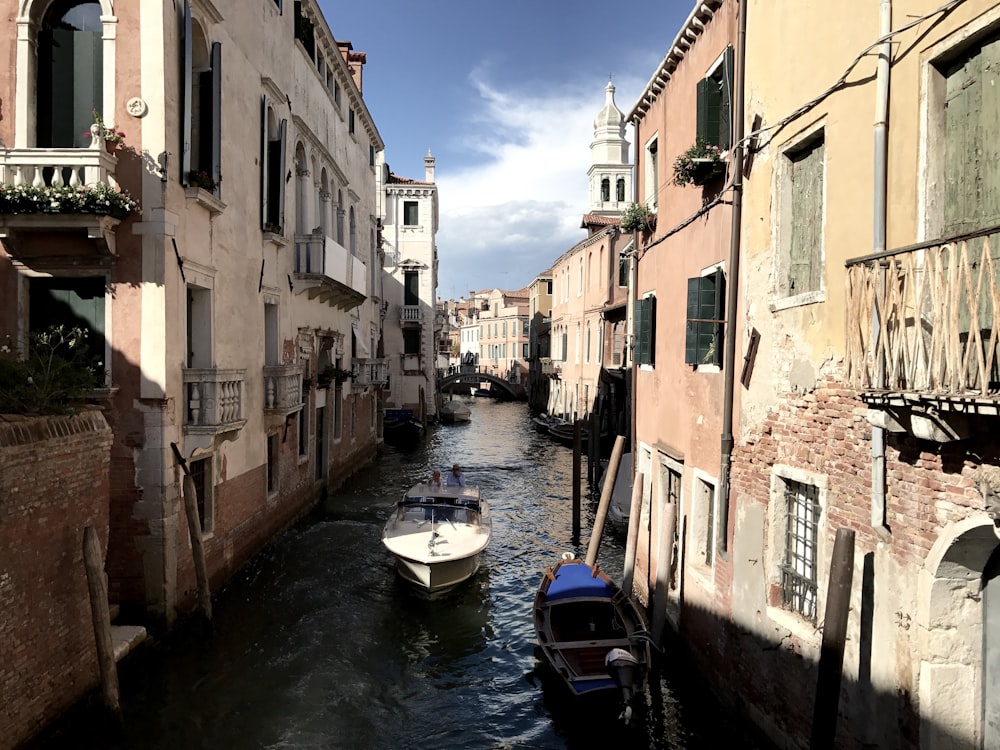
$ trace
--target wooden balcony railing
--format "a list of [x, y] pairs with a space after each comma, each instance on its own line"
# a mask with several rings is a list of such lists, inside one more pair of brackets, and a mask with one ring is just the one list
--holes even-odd
[[910, 392], [940, 398], [997, 396], [1000, 392], [997, 315], [1000, 310], [1000, 281], [997, 276], [1000, 247], [1000, 225], [957, 237], [914, 245], [847, 261], [847, 323], [846, 362], [848, 383], [863, 391], [888, 392]]
[[245, 369], [184, 368], [183, 373], [185, 396], [185, 410], [184, 427], [187, 432], [217, 433], [241, 428], [245, 422]]

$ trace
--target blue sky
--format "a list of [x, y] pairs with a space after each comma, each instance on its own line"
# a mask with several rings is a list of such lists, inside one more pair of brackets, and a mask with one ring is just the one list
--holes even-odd
[[476, 289], [521, 289], [586, 234], [579, 224], [587, 208], [587, 180], [594, 119], [604, 104], [604, 87], [611, 73], [617, 106], [627, 115], [692, 8], [688, 0], [635, 0], [622, 4], [584, 0], [511, 0], [501, 3], [478, 0], [383, 0], [377, 4], [319, 0], [333, 35], [367, 54], [363, 85], [365, 100], [386, 145], [386, 159], [394, 174], [423, 180], [425, 156], [429, 149], [435, 157], [440, 202], [438, 298], [457, 299]]

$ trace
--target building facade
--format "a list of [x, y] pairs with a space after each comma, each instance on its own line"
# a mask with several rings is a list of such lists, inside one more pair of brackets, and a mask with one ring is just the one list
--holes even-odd
[[389, 384], [385, 391], [386, 406], [395, 409], [411, 409], [420, 420], [435, 419], [437, 412], [437, 375], [439, 331], [436, 298], [438, 262], [436, 240], [438, 224], [438, 194], [435, 182], [435, 160], [429, 151], [425, 159], [425, 179], [421, 181], [396, 176], [383, 164], [384, 181], [380, 191], [383, 198], [381, 212], [385, 258], [385, 350], [388, 354]]
[[[377, 243], [376, 158], [384, 146], [361, 95], [364, 54], [335, 39], [316, 3], [253, 2], [191, 0], [172, 4], [22, 0], [0, 44], [12, 67], [0, 87], [7, 114], [0, 123], [0, 312], [0, 329], [26, 354], [35, 335], [62, 324], [86, 329], [94, 363], [104, 372], [103, 388], [95, 394], [113, 431], [109, 497], [110, 511], [105, 565], [111, 598], [125, 616], [166, 627], [194, 604], [195, 572], [181, 497], [185, 474], [193, 477], [209, 580], [216, 586], [319, 497], [376, 453], [376, 415], [386, 366], [374, 355], [380, 340], [381, 256]], [[29, 201], [40, 192], [53, 197], [43, 212]], [[84, 202], [95, 193], [105, 202]]]
[[[997, 746], [996, 645], [997, 506], [993, 500], [998, 475], [996, 294], [997, 189], [994, 129], [1000, 115], [995, 90], [1000, 11], [990, 2], [937, 3], [895, 0], [838, 7], [727, 0], [697, 4], [631, 112], [639, 145], [638, 194], [655, 208], [656, 222], [639, 237], [635, 289], [636, 399], [658, 406], [636, 414], [636, 442], [644, 489], [635, 589], [651, 606], [654, 624], [673, 622], [718, 689], [785, 747], [808, 747], [815, 739], [814, 711], [832, 711], [835, 747], [982, 748]], [[831, 666], [824, 634], [844, 620], [843, 679], [819, 704], [818, 666]], [[654, 294], [652, 361], [643, 361], [646, 315], [642, 300]], [[685, 150], [704, 136], [719, 152], [685, 159]], [[788, 60], [809, 61], [789, 77]]]

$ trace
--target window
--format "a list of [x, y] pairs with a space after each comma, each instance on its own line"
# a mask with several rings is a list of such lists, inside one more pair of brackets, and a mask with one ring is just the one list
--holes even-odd
[[585, 355], [584, 359], [585, 363], [589, 364], [591, 360], [591, 326], [588, 322], [586, 329], [585, 344]]
[[210, 458], [189, 461], [189, 471], [195, 487], [198, 515], [200, 520], [202, 532], [207, 534], [212, 532], [214, 525], [214, 489], [212, 479], [212, 466]]
[[784, 559], [781, 569], [781, 586], [782, 606], [796, 612], [815, 624], [817, 611], [817, 533], [821, 510], [818, 498], [819, 490], [813, 485], [785, 479], [784, 495], [786, 528], [785, 532]]
[[302, 398], [303, 408], [299, 411], [298, 420], [298, 457], [301, 459], [307, 458], [309, 454], [309, 422], [308, 417], [309, 391], [303, 384], [302, 391]]
[[686, 336], [685, 349], [685, 363], [695, 366], [708, 364], [719, 365], [722, 361], [722, 352], [725, 300], [724, 291], [725, 281], [721, 268], [703, 276], [688, 279]]
[[419, 275], [417, 271], [404, 271], [404, 298], [403, 303], [407, 306], [412, 306], [419, 305], [420, 301], [419, 290]]
[[610, 201], [610, 182], [609, 178], [603, 178], [601, 181], [601, 201], [606, 202]]
[[717, 145], [724, 151], [731, 146], [731, 104], [734, 69], [734, 53], [731, 45], [725, 51], [712, 72], [697, 84], [697, 122], [696, 126], [697, 138], [707, 143]]
[[93, 121], [92, 110], [102, 111], [103, 87], [103, 67], [101, 7], [99, 2], [56, 2], [49, 7], [43, 17], [37, 40], [37, 122], [36, 141], [39, 148], [64, 147], [86, 148], [90, 143], [89, 128]]
[[187, 368], [209, 368], [213, 367], [212, 344], [212, 294], [210, 289], [192, 285], [188, 285], [187, 290], [186, 331], [187, 341]]
[[420, 351], [420, 330], [413, 328], [403, 329], [403, 353], [406, 355], [419, 355]]
[[645, 191], [646, 197], [645, 202], [651, 211], [657, 207], [659, 179], [658, 174], [658, 143], [655, 138], [647, 145], [646, 156], [646, 178]]
[[821, 133], [783, 156], [784, 192], [781, 201], [783, 212], [781, 232], [781, 255], [784, 267], [779, 275], [779, 292], [786, 297], [821, 290], [823, 271], [824, 183], [824, 141]]
[[651, 365], [655, 364], [656, 304], [656, 295], [649, 295], [636, 301], [635, 314], [635, 336], [636, 340], [635, 359], [636, 364], [644, 364]]
[[279, 480], [280, 435], [276, 434], [267, 435], [266, 449], [267, 453], [266, 471], [267, 491], [268, 496], [272, 496], [278, 492]]
[[311, 59], [315, 59], [314, 23], [302, 13], [302, 1], [296, 0], [294, 4], [295, 6], [295, 17], [294, 38], [302, 44]]
[[339, 83], [335, 81], [333, 90], [334, 96], [334, 102], [339, 109], [341, 102], [341, 89]]
[[404, 220], [403, 222], [405, 226], [416, 226], [419, 224], [418, 205], [418, 201], [404, 201]]
[[563, 362], [567, 361], [568, 341], [568, 333], [564, 330], [561, 335], [561, 358]]
[[[181, 183], [186, 186], [191, 184], [193, 174], [204, 173], [215, 187], [209, 191], [218, 194], [221, 177], [221, 111], [222, 55], [220, 42], [208, 43], [200, 26], [193, 25], [189, 6], [185, 3], [183, 42], [183, 74], [181, 98]], [[199, 186], [205, 185], [204, 178], [199, 175]]]
[[354, 134], [356, 129], [355, 126], [355, 112], [353, 108], [349, 108], [349, 133]]
[[286, 172], [285, 149], [287, 125], [287, 119], [276, 120], [265, 95], [262, 99], [261, 143], [261, 211], [262, 230], [283, 233], [285, 200], [285, 182]]
[[28, 320], [30, 333], [41, 333], [54, 326], [78, 327], [86, 331], [87, 358], [98, 371], [98, 384], [104, 384], [105, 378], [101, 373], [108, 370], [106, 353], [109, 349], [106, 340], [106, 279], [102, 276], [69, 278], [55, 277], [30, 277], [28, 281]]
[[618, 286], [623, 287], [627, 287], [629, 282], [630, 260], [630, 257], [624, 253], [621, 253], [619, 257], [618, 272]]
[[616, 200], [619, 202], [623, 202], [626, 200], [625, 191], [625, 182], [624, 178], [618, 178], [616, 185]]
[[625, 321], [619, 321], [614, 324], [612, 335], [613, 342], [612, 359], [612, 365], [621, 366], [624, 360], [625, 340]]
[[697, 561], [708, 567], [712, 567], [714, 563], [715, 527], [715, 488], [711, 483], [699, 477], [694, 479], [694, 533], [697, 546], [695, 551]]

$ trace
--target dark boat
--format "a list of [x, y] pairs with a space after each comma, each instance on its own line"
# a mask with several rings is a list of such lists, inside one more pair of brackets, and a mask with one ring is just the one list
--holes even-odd
[[546, 569], [534, 601], [533, 614], [535, 631], [539, 650], [557, 678], [575, 699], [617, 697], [619, 718], [626, 722], [630, 720], [637, 697], [643, 694], [650, 662], [650, 641], [644, 617], [631, 598], [609, 577], [597, 568], [567, 554], [554, 567]]
[[[550, 436], [558, 442], [569, 447], [573, 447], [574, 433], [574, 423], [562, 420], [554, 420], [548, 427], [548, 432]], [[589, 438], [589, 429], [587, 423], [581, 425], [581, 446], [586, 446]], [[602, 445], [608, 436], [607, 431], [602, 431], [600, 438]]]
[[383, 425], [383, 436], [386, 441], [404, 445], [411, 444], [420, 438], [423, 432], [423, 425], [414, 416], [413, 409], [397, 408], [390, 408], [385, 410]]

